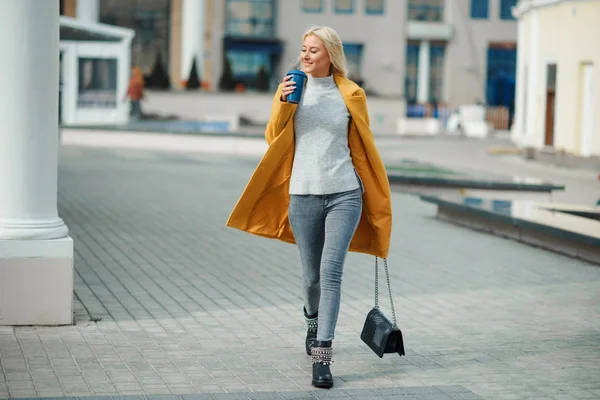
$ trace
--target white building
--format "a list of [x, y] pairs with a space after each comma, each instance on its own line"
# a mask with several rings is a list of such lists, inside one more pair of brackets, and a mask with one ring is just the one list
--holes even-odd
[[129, 104], [125, 97], [130, 76], [130, 63], [131, 41], [135, 35], [133, 30], [99, 23], [91, 21], [60, 16], [60, 74], [61, 78], [59, 112], [60, 122], [65, 125], [124, 124], [129, 120]]
[[516, 117], [512, 132], [512, 139], [521, 146], [562, 151], [581, 156], [600, 155], [600, 125], [594, 117], [594, 111], [600, 110], [600, 92], [593, 89], [600, 81], [600, 47], [595, 41], [600, 35], [600, 0], [520, 0], [513, 13], [518, 19], [518, 38], [519, 42], [516, 108]]

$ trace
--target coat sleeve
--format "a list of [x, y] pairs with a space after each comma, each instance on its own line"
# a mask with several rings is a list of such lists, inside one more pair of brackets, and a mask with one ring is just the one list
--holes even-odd
[[281, 100], [282, 84], [280, 84], [273, 98], [272, 107], [270, 118], [266, 128], [265, 134], [266, 142], [270, 145], [279, 135], [292, 116], [297, 106], [296, 104], [292, 104]]

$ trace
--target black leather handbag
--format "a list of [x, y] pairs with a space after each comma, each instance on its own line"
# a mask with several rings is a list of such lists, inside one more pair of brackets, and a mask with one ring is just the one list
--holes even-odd
[[392, 321], [380, 310], [378, 302], [379, 293], [378, 280], [378, 259], [376, 256], [375, 265], [375, 306], [367, 315], [361, 334], [361, 340], [381, 358], [387, 353], [397, 353], [401, 356], [405, 355], [402, 331], [397, 327], [394, 303], [392, 297], [387, 259], [383, 258], [390, 299], [392, 315]]

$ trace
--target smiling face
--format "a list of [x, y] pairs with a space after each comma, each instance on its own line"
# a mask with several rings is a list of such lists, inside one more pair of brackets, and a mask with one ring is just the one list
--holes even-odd
[[330, 72], [331, 62], [327, 51], [321, 39], [314, 35], [308, 35], [304, 40], [302, 47], [300, 58], [302, 62], [304, 72], [311, 75], [312, 77], [319, 78], [329, 76]]

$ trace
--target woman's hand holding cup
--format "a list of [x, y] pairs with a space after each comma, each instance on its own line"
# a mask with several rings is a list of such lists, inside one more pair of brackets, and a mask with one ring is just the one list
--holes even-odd
[[287, 75], [284, 79], [283, 81], [283, 85], [282, 89], [281, 98], [283, 102], [287, 102], [287, 97], [293, 92], [296, 87], [294, 80], [293, 80], [291, 75]]

